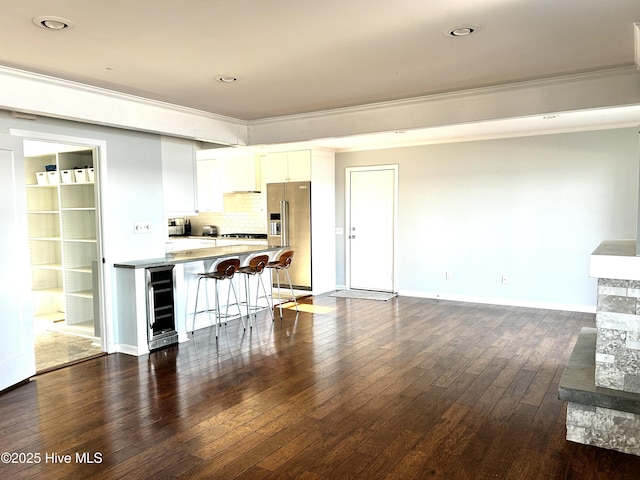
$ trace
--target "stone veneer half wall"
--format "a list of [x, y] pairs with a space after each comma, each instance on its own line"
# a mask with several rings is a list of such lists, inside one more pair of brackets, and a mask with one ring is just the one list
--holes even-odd
[[582, 405], [577, 403], [569, 402], [567, 406], [567, 413], [566, 424], [567, 432], [566, 437], [569, 441], [618, 451], [635, 455], [640, 455], [640, 415], [633, 413], [593, 406]]
[[640, 394], [640, 281], [599, 278], [598, 283], [596, 325], [598, 331], [596, 349], [596, 365], [595, 380], [596, 386]]
[[636, 240], [604, 240], [590, 256], [590, 277], [598, 279], [596, 315], [596, 328], [583, 328], [566, 367], [559, 385], [559, 398], [568, 402], [566, 424], [568, 440], [636, 455], [640, 455], [640, 256], [636, 256]]
[[640, 456], [640, 396], [637, 394], [595, 386], [595, 358], [597, 329], [584, 327], [581, 331], [559, 385], [558, 393], [561, 400], [567, 401], [566, 432], [567, 440], [587, 445], [619, 451]]

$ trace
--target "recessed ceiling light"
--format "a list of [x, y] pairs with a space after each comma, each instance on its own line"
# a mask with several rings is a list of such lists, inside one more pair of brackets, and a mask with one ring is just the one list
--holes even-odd
[[471, 35], [473, 33], [478, 31], [480, 29], [474, 25], [462, 25], [452, 28], [448, 29], [444, 32], [445, 36], [452, 37], [463, 37]]
[[239, 79], [238, 78], [230, 75], [219, 75], [215, 77], [215, 80], [222, 83], [231, 83], [235, 82]]
[[44, 29], [49, 30], [56, 30], [54, 31], [67, 30], [73, 28], [74, 24], [68, 20], [61, 17], [51, 16], [39, 16], [32, 19], [32, 22], [37, 26]]

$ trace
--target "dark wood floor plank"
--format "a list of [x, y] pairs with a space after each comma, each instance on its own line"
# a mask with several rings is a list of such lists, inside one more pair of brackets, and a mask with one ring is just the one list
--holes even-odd
[[[507, 360], [499, 358], [496, 358], [487, 363], [482, 372], [478, 374], [472, 383], [456, 401], [459, 403], [472, 406], [476, 404], [481, 396], [482, 396], [500, 373], [504, 370]], [[465, 373], [469, 372], [468, 368]]]
[[384, 478], [402, 459], [406, 455], [411, 451], [423, 436], [423, 433], [417, 433], [407, 429], [402, 431], [394, 438], [390, 441], [384, 449], [379, 452], [375, 459], [357, 474], [356, 478], [370, 479], [371, 478]]
[[[386, 431], [389, 426], [390, 422], [415, 400], [408, 397], [398, 396], [390, 398], [380, 397], [375, 397], [358, 412], [354, 413], [355, 421], [360, 420], [362, 428], [365, 428], [365, 434], [364, 438], [357, 447], [357, 451], [362, 454], [374, 457], [383, 449], [387, 442], [385, 440], [387, 437]], [[367, 416], [364, 422], [359, 416]], [[378, 440], [381, 436], [382, 440]]]
[[[357, 451], [357, 447], [365, 440], [365, 428], [359, 428], [344, 438], [330, 449], [324, 455], [311, 465], [307, 467], [307, 471], [312, 472], [322, 478], [331, 478], [330, 474], [342, 465], [348, 459], [353, 459], [352, 464], [365, 459], [374, 458]], [[369, 464], [365, 460], [364, 465]]]
[[[355, 427], [354, 422], [333, 422], [326, 419], [321, 419], [316, 425], [319, 436], [312, 438], [307, 438], [301, 435], [298, 441], [292, 442], [290, 451], [286, 461], [282, 464], [281, 460], [277, 463], [278, 468], [270, 475], [266, 478], [273, 479], [278, 479], [285, 478], [290, 479], [297, 478], [307, 470], [308, 466], [313, 464], [317, 461], [344, 439]], [[298, 454], [290, 455], [295, 452]]]
[[441, 415], [432, 428], [420, 436], [419, 440], [413, 448], [397, 464], [386, 478], [393, 479], [421, 478], [423, 472], [428, 469], [428, 464], [430, 459], [437, 458], [436, 463], [442, 462], [442, 458], [439, 458], [443, 451], [440, 447], [445, 439], [449, 436], [451, 432], [462, 420], [468, 414], [470, 407], [466, 405], [455, 403], [446, 411]]
[[[264, 439], [245, 451], [241, 455], [236, 455], [221, 469], [215, 471], [215, 478], [220, 479], [242, 477], [244, 472], [256, 470], [262, 473], [265, 477], [272, 472], [262, 466], [255, 465], [258, 460], [268, 458], [270, 455], [274, 459], [282, 458], [286, 453], [288, 446], [293, 440], [299, 442], [300, 435], [307, 436], [310, 429], [314, 428], [316, 420], [309, 417], [303, 417], [300, 420], [293, 422], [273, 435], [267, 436], [263, 436]], [[190, 479], [194, 472], [190, 471], [186, 477]]]
[[466, 450], [469, 443], [477, 434], [492, 409], [504, 394], [505, 389], [494, 387], [489, 387], [478, 400], [465, 417], [456, 425], [454, 425], [449, 434], [443, 441], [441, 445], [441, 450], [444, 455], [460, 455]]
[[557, 386], [580, 329], [596, 322], [593, 314], [399, 297], [386, 302], [335, 298], [325, 295], [303, 299], [300, 313], [285, 308], [283, 319], [272, 322], [266, 312], [259, 313], [255, 328], [244, 332], [237, 321], [229, 322], [216, 346], [212, 328], [197, 331], [188, 342], [140, 357], [113, 354], [39, 376], [30, 383], [0, 394], [0, 452], [101, 453], [102, 462], [93, 464], [9, 464], [0, 464], [1, 479], [96, 479], [197, 478], [270, 480], [283, 478], [317, 480], [360, 478], [444, 479], [521, 478], [544, 479], [639, 478], [640, 458], [565, 441], [566, 405], [557, 399]]
[[544, 463], [544, 455], [540, 453], [522, 448], [519, 448], [509, 470], [506, 473], [503, 478], [511, 480], [533, 479], [537, 477], [540, 470]]
[[486, 453], [481, 464], [477, 470], [478, 479], [493, 478], [509, 472], [513, 465], [517, 460], [517, 454], [521, 445], [523, 436], [525, 435], [533, 418], [535, 409], [533, 407], [523, 404], [519, 404], [510, 416], [508, 420], [501, 418], [497, 420], [497, 424], [503, 425], [499, 432], [493, 435]]

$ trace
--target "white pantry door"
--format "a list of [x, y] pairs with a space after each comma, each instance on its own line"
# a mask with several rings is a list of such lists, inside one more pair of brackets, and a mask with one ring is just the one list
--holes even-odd
[[0, 191], [0, 261], [2, 267], [0, 274], [0, 328], [3, 332], [0, 336], [0, 391], [25, 380], [35, 374], [35, 358], [33, 340], [30, 295], [31, 284], [30, 277], [30, 266], [27, 237], [25, 181], [21, 138], [0, 134], [0, 180], [2, 184]]
[[386, 165], [388, 166], [347, 168], [346, 172], [347, 224], [347, 253], [347, 287], [353, 289], [395, 292], [395, 239], [397, 223], [397, 165]]

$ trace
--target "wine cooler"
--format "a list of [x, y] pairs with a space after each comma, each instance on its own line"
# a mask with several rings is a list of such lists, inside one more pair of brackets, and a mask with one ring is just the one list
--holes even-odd
[[176, 330], [174, 265], [156, 267], [146, 269], [147, 283], [147, 305], [148, 327], [148, 340], [149, 350], [154, 350], [178, 343], [178, 335]]

